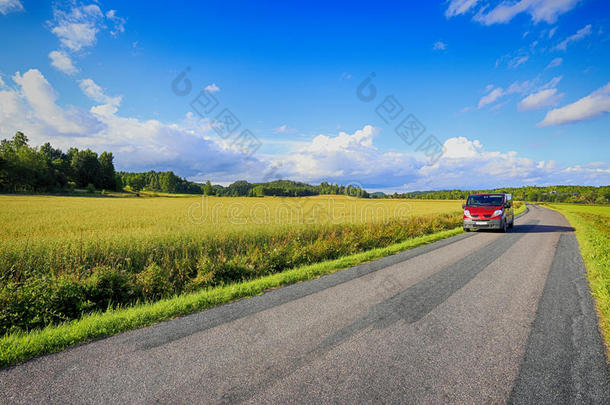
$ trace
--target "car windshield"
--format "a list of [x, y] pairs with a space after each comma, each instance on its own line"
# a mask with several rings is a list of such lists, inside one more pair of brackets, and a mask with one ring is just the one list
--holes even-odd
[[498, 206], [502, 205], [503, 201], [503, 195], [475, 195], [473, 196], [469, 196], [467, 202], [467, 206]]

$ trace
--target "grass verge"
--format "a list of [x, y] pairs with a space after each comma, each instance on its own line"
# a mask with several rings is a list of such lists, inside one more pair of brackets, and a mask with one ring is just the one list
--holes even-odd
[[527, 207], [525, 203], [518, 201], [520, 202], [515, 202], [514, 211], [514, 215], [516, 216], [521, 214], [526, 211]]
[[332, 260], [296, 268], [250, 281], [231, 284], [181, 295], [151, 303], [144, 303], [125, 308], [109, 310], [105, 312], [88, 314], [77, 320], [57, 325], [51, 325], [39, 330], [28, 332], [17, 332], [3, 336], [0, 340], [0, 367], [7, 367], [41, 355], [57, 352], [72, 346], [96, 339], [143, 327], [184, 315], [207, 309], [239, 299], [262, 294], [265, 290], [312, 279], [353, 266], [456, 235], [463, 232], [462, 227], [414, 238], [382, 248], [378, 248]]
[[587, 276], [592, 294], [594, 298], [599, 319], [600, 328], [605, 342], [607, 356], [610, 361], [610, 206], [583, 206], [564, 204], [545, 204], [544, 206], [558, 211], [565, 216], [574, 228], [587, 271]]

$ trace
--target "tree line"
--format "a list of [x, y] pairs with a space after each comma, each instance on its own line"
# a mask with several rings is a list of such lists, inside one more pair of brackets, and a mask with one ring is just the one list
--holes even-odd
[[104, 152], [99, 155], [89, 149], [81, 150], [74, 148], [69, 148], [67, 152], [54, 148], [48, 142], [39, 147], [32, 147], [28, 145], [29, 139], [21, 132], [17, 132], [12, 139], [5, 139], [0, 141], [0, 191], [9, 192], [55, 192], [69, 190], [79, 187], [94, 189], [122, 190], [120, 178], [116, 176], [113, 160], [112, 152]]
[[[226, 187], [215, 185], [207, 189], [204, 186], [205, 194], [223, 196], [247, 196], [251, 197], [274, 196], [300, 197], [304, 196], [325, 195], [333, 194], [338, 195], [344, 194], [355, 197], [368, 198], [369, 196], [368, 192], [359, 186], [350, 185], [346, 186], [324, 182], [319, 185], [311, 185], [306, 183], [287, 180], [279, 180], [263, 183], [251, 183], [242, 180], [233, 183]], [[209, 186], [209, 182], [205, 183]]]
[[149, 171], [147, 172], [118, 172], [117, 174], [121, 181], [124, 187], [128, 191], [152, 191], [168, 193], [193, 194], [202, 194], [203, 190], [202, 185], [197, 183], [191, 182], [174, 174], [173, 171], [161, 172]]
[[515, 200], [538, 202], [555, 202], [608, 204], [610, 200], [610, 186], [578, 186], [558, 185], [541, 187], [537, 186], [511, 187], [481, 190], [463, 190], [419, 191], [403, 193], [397, 193], [383, 196], [376, 194], [373, 198], [400, 198], [423, 199], [466, 199], [470, 194], [481, 193], [506, 192], [512, 194]]

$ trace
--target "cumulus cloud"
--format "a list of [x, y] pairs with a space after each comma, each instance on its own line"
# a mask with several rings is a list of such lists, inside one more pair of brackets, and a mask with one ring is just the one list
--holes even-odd
[[574, 34], [568, 37], [555, 46], [553, 49], [557, 50], [561, 50], [565, 51], [570, 43], [576, 42], [581, 40], [591, 34], [592, 28], [591, 24], [589, 24], [579, 30]]
[[32, 109], [37, 119], [43, 122], [57, 132], [65, 134], [75, 133], [83, 131], [84, 127], [78, 123], [75, 116], [71, 112], [65, 111], [56, 104], [57, 95], [51, 85], [41, 73], [36, 69], [31, 69], [22, 75], [18, 71], [12, 78], [15, 83], [20, 86], [21, 91], [20, 94], [27, 102]]
[[51, 65], [57, 69], [69, 75], [77, 73], [78, 69], [74, 65], [70, 57], [64, 52], [55, 50], [49, 53], [48, 55], [51, 60]]
[[533, 22], [536, 23], [543, 21], [550, 23], [555, 23], [558, 16], [574, 8], [581, 0], [522, 0], [515, 2], [504, 1], [489, 10], [487, 6], [481, 7], [473, 19], [485, 25], [490, 25], [498, 23], [507, 23], [519, 14], [526, 13], [530, 15]]
[[58, 8], [54, 8], [54, 21], [51, 30], [59, 39], [62, 45], [71, 51], [78, 51], [84, 48], [93, 46], [96, 42], [96, 35], [100, 30], [104, 15], [96, 4], [75, 6], [68, 11]]
[[587, 164], [583, 166], [580, 173], [576, 167], [562, 168], [553, 161], [538, 161], [525, 157], [521, 157], [514, 151], [503, 152], [493, 151], [487, 151], [479, 141], [469, 139], [465, 137], [456, 137], [445, 140], [446, 153], [435, 165], [423, 165], [417, 171], [416, 181], [404, 184], [403, 189], [412, 190], [446, 189], [461, 188], [485, 188], [496, 187], [500, 184], [506, 186], [519, 186], [525, 184], [549, 185], [556, 184], [591, 184], [598, 185], [607, 184], [610, 179], [610, 166], [607, 162], [600, 165]]
[[477, 156], [481, 152], [482, 148], [482, 144], [477, 140], [471, 141], [464, 137], [454, 137], [446, 140], [444, 144], [445, 148], [444, 158], [448, 159], [467, 158], [471, 158]]
[[433, 46], [433, 50], [445, 50], [447, 46], [446, 43], [445, 43], [441, 41], [436, 41]]
[[6, 15], [10, 13], [24, 11], [24, 7], [23, 6], [19, 0], [0, 0], [0, 13], [4, 15]]
[[205, 91], [211, 93], [215, 93], [221, 90], [220, 89], [215, 83], [212, 83], [204, 88]]
[[118, 115], [117, 111], [121, 98], [108, 96], [92, 79], [81, 80], [79, 84], [84, 93], [96, 103], [88, 111], [57, 105], [57, 95], [49, 82], [38, 70], [32, 69], [23, 74], [17, 73], [12, 77], [16, 85], [16, 89], [0, 90], [0, 134], [12, 134], [21, 129], [35, 145], [50, 141], [55, 146], [65, 149], [72, 146], [80, 148], [91, 148], [99, 152], [106, 150], [115, 153], [117, 168], [121, 170], [173, 170], [180, 175], [193, 177], [200, 176], [229, 181], [241, 178], [256, 179], [252, 177], [265, 171], [265, 164], [255, 157], [245, 158], [239, 150], [229, 142], [220, 142], [206, 120], [193, 120], [168, 124], [155, 120], [142, 120]]
[[111, 97], [106, 95], [101, 87], [95, 83], [92, 79], [83, 79], [78, 81], [79, 86], [85, 95], [91, 99], [102, 104], [111, 106], [117, 108], [120, 104], [123, 96], [119, 96]]
[[[319, 135], [306, 145], [302, 145], [276, 162], [281, 169], [281, 177], [311, 182], [329, 181], [343, 183], [356, 182], [372, 189], [392, 191], [422, 190], [448, 188], [482, 188], [495, 187], [499, 184], [505, 185], [542, 184], [573, 184], [582, 182], [582, 178], [558, 166], [552, 161], [537, 161], [519, 156], [514, 152], [487, 151], [479, 140], [472, 140], [462, 136], [448, 138], [444, 143], [445, 154], [433, 164], [408, 151], [402, 152], [380, 150], [374, 143], [380, 129], [368, 125], [352, 133], [341, 132], [335, 136]], [[593, 177], [587, 178], [587, 184], [605, 184], [610, 178], [610, 172], [605, 172], [609, 165], [605, 164], [601, 171], [597, 171]], [[388, 185], [400, 185], [400, 187], [392, 187]]]
[[518, 106], [517, 106], [519, 110], [523, 111], [539, 109], [554, 106], [558, 104], [559, 100], [563, 97], [563, 93], [558, 94], [556, 88], [550, 88], [552, 89], [547, 89], [536, 92], [529, 95], [519, 102]]
[[401, 182], [413, 180], [418, 166], [416, 158], [404, 153], [382, 151], [373, 145], [373, 138], [378, 136], [380, 129], [367, 125], [353, 133], [340, 132], [337, 136], [330, 136], [321, 134], [312, 139], [310, 143], [299, 147], [291, 153], [281, 158], [282, 175], [287, 178], [292, 178], [311, 182], [330, 181], [339, 182], [344, 184], [355, 182], [362, 184], [373, 185], [387, 184], [389, 178]]
[[571, 104], [549, 111], [546, 115], [543, 121], [537, 125], [541, 126], [558, 125], [572, 123], [591, 119], [610, 112], [610, 83], [607, 84], [588, 95]]

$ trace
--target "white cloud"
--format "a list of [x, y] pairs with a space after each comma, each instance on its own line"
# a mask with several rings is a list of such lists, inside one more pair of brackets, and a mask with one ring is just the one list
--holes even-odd
[[610, 112], [610, 82], [597, 90], [573, 103], [560, 108], [554, 109], [547, 113], [543, 121], [538, 124], [539, 126], [558, 125], [577, 122], [591, 119], [604, 114]]
[[521, 157], [514, 151], [505, 152], [487, 151], [480, 142], [476, 140], [472, 141], [465, 137], [455, 137], [445, 140], [446, 153], [435, 165], [423, 165], [417, 171], [416, 180], [405, 184], [403, 189], [412, 190], [446, 189], [463, 188], [486, 188], [502, 186], [520, 186], [526, 184], [548, 185], [557, 184], [591, 184], [598, 185], [607, 184], [610, 179], [610, 167], [608, 163], [594, 167], [589, 164], [579, 173], [575, 168], [561, 168], [553, 161], [537, 161], [525, 157]]
[[65, 11], [58, 8], [54, 8], [54, 21], [51, 30], [59, 39], [62, 45], [71, 51], [78, 51], [84, 48], [93, 46], [96, 42], [96, 34], [100, 31], [103, 20], [103, 14], [97, 5], [92, 4], [86, 6], [82, 5], [72, 7], [69, 11]]
[[6, 15], [10, 13], [24, 11], [24, 7], [23, 6], [19, 0], [0, 0], [0, 14]]
[[479, 101], [478, 106], [479, 109], [494, 102], [506, 94], [502, 88], [494, 88], [494, 89], [490, 91], [487, 95], [483, 96]]
[[219, 91], [221, 89], [214, 83], [212, 83], [204, 88], [205, 91], [211, 93], [215, 93]]
[[[380, 130], [368, 125], [350, 134], [342, 132], [335, 136], [319, 135], [308, 144], [283, 157], [281, 164], [281, 177], [312, 182], [328, 181], [344, 183], [355, 182], [362, 184], [371, 189], [382, 189], [394, 191], [421, 190], [448, 188], [482, 188], [529, 184], [567, 184], [582, 183], [584, 177], [568, 172], [551, 161], [538, 161], [520, 156], [515, 152], [487, 151], [480, 141], [461, 136], [449, 138], [444, 142], [445, 154], [434, 164], [430, 164], [410, 152], [381, 151], [374, 143]], [[587, 184], [605, 184], [610, 177], [610, 172], [604, 172], [603, 168], [592, 177], [587, 177]], [[402, 187], [391, 187], [398, 184]]]
[[552, 88], [539, 91], [531, 94], [519, 102], [518, 106], [517, 106], [520, 111], [534, 110], [557, 105], [559, 100], [563, 97], [564, 93], [558, 94], [556, 88]]
[[375, 185], [387, 183], [389, 179], [399, 182], [406, 182], [414, 179], [418, 164], [415, 158], [404, 153], [388, 152], [381, 151], [373, 145], [373, 138], [379, 134], [379, 129], [372, 126], [367, 125], [351, 134], [341, 131], [337, 136], [317, 135], [308, 145], [299, 147], [291, 153], [282, 157], [279, 163], [282, 168], [282, 177], [312, 182], [329, 181], [340, 182], [344, 184], [352, 182]]
[[449, 5], [445, 13], [446, 18], [448, 18], [466, 13], [471, 9], [477, 4], [478, 0], [450, 0]]
[[542, 21], [549, 23], [555, 23], [558, 16], [574, 8], [581, 0], [522, 0], [515, 2], [503, 1], [498, 5], [488, 11], [487, 6], [481, 7], [473, 19], [485, 25], [490, 25], [498, 23], [507, 23], [513, 19], [516, 15], [523, 13], [529, 14], [535, 23]]
[[27, 102], [32, 109], [37, 119], [43, 122], [57, 132], [66, 134], [82, 132], [84, 128], [78, 121], [73, 112], [66, 112], [56, 104], [57, 95], [45, 77], [36, 69], [31, 69], [22, 75], [18, 71], [13, 77], [13, 81], [21, 87], [21, 95]]
[[560, 66], [562, 63], [564, 58], [558, 57], [556, 58], [555, 58], [547, 65], [546, 69], [549, 69]]
[[110, 10], [104, 14], [97, 4], [84, 5], [72, 2], [66, 8], [56, 4], [53, 9], [53, 21], [48, 22], [51, 31], [59, 39], [62, 49], [54, 51], [49, 54], [52, 66], [68, 74], [73, 74], [78, 71], [68, 53], [75, 53], [94, 46], [97, 40], [97, 36], [100, 31], [108, 29], [108, 25], [113, 25], [110, 34], [115, 37], [124, 32], [125, 20], [117, 15], [116, 10]]
[[285, 124], [278, 127], [273, 130], [274, 133], [288, 134], [292, 134], [297, 133], [297, 130], [288, 126]]
[[124, 28], [126, 21], [124, 18], [117, 16], [117, 10], [109, 10], [105, 15], [108, 20], [113, 24], [113, 28], [110, 32], [111, 35], [115, 37], [124, 32], [126, 28]]
[[444, 144], [445, 148], [444, 158], [469, 158], [474, 157], [478, 155], [482, 149], [482, 144], [478, 140], [470, 141], [465, 137], [454, 137], [446, 140]]
[[447, 46], [447, 44], [441, 41], [436, 41], [433, 46], [433, 50], [445, 50]]
[[[542, 90], [555, 87], [562, 78], [561, 76], [555, 77], [548, 82], [542, 85], [538, 84], [540, 80], [539, 76], [531, 80], [517, 81], [510, 84], [510, 86], [505, 90], [501, 87], [494, 87], [491, 85], [486, 86], [487, 94], [480, 99], [478, 105], [478, 109], [494, 103], [504, 97], [515, 94], [523, 94], [531, 91], [535, 89]], [[499, 108], [508, 102], [508, 99], [506, 102], [498, 104], [493, 108]]]
[[529, 60], [529, 56], [525, 55], [526, 56], [518, 56], [509, 61], [508, 65], [510, 69], [511, 68], [516, 68]]
[[557, 29], [556, 25], [555, 27], [551, 28], [548, 33], [548, 38], [551, 39], [554, 35]]
[[568, 37], [554, 47], [553, 49], [557, 50], [561, 50], [565, 51], [567, 49], [567, 45], [574, 42], [581, 40], [587, 36], [591, 34], [592, 30], [591, 24], [589, 24], [579, 30], [574, 34]]
[[93, 106], [89, 111], [63, 107], [56, 104], [57, 96], [51, 85], [38, 70], [32, 69], [23, 74], [17, 73], [12, 77], [18, 89], [0, 90], [0, 134], [12, 134], [19, 130], [24, 131], [34, 146], [49, 141], [55, 146], [65, 149], [69, 147], [90, 148], [99, 152], [106, 150], [114, 152], [118, 170], [172, 170], [183, 176], [203, 176], [220, 181], [231, 181], [241, 178], [259, 180], [252, 177], [265, 171], [265, 164], [255, 157], [246, 159], [236, 148], [219, 140], [206, 120], [187, 120], [178, 124], [166, 124], [156, 120], [144, 120], [116, 115], [120, 97], [109, 97], [92, 79], [85, 79], [79, 83], [85, 94], [98, 103], [107, 103]]
[[122, 96], [118, 96], [112, 97], [106, 95], [101, 87], [95, 83], [92, 79], [83, 79], [78, 81], [79, 86], [85, 95], [91, 99], [102, 104], [114, 108], [115, 113], [122, 100]]
[[69, 75], [77, 73], [78, 69], [74, 66], [72, 61], [70, 57], [64, 52], [55, 50], [49, 53], [49, 57], [51, 60], [51, 65], [57, 69]]

